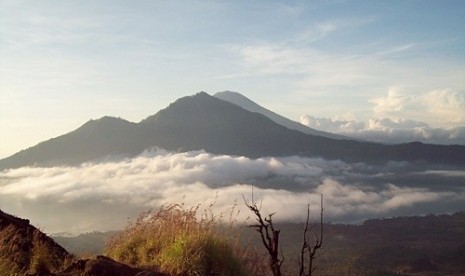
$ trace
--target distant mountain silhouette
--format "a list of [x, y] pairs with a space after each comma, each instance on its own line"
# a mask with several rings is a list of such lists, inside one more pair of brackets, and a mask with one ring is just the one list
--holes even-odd
[[204, 150], [211, 153], [247, 156], [253, 158], [268, 156], [287, 156], [294, 155], [344, 160], [350, 162], [386, 162], [390, 160], [465, 165], [465, 146], [430, 145], [418, 143], [388, 145], [348, 140], [342, 140], [307, 134], [282, 126], [262, 114], [248, 111], [239, 106], [209, 95], [203, 91], [193, 96], [184, 97], [171, 104], [166, 108], [138, 123], [132, 123], [122, 119], [107, 117], [89, 121], [73, 132], [54, 138], [22, 151], [0, 161], [0, 169], [27, 166], [77, 165], [89, 161], [100, 161], [113, 158], [132, 157], [152, 147], [157, 147], [172, 151]]
[[282, 116], [278, 114], [259, 105], [238, 92], [228, 91], [222, 91], [224, 92], [219, 92], [213, 95], [220, 99], [237, 105], [249, 111], [259, 113], [267, 117], [277, 123], [290, 129], [297, 130], [304, 133], [319, 136], [331, 138], [336, 139], [353, 139], [348, 137], [327, 132], [321, 131], [316, 130]]

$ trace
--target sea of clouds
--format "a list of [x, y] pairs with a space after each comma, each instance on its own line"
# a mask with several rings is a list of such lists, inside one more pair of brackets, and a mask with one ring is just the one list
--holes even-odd
[[244, 198], [261, 205], [263, 214], [276, 213], [273, 219], [283, 221], [303, 221], [305, 217], [308, 203], [314, 216], [319, 216], [320, 194], [324, 196], [324, 216], [326, 222], [360, 222], [367, 218], [452, 212], [465, 209], [465, 172], [459, 169], [418, 167], [404, 162], [390, 162], [382, 166], [375, 166], [362, 163], [351, 164], [340, 161], [331, 161], [315, 158], [289, 157], [252, 159], [240, 156], [214, 155], [202, 151], [175, 153], [153, 149], [133, 158], [120, 161], [97, 163], [88, 163], [75, 167], [26, 167], [0, 171], [0, 208], [4, 211], [22, 217], [30, 219], [32, 224], [49, 233], [67, 232], [75, 234], [96, 230], [100, 231], [120, 229], [141, 212], [156, 208], [164, 204], [181, 203], [187, 206], [210, 206], [217, 215], [229, 216], [234, 208], [234, 219], [246, 222], [252, 215], [244, 206]]

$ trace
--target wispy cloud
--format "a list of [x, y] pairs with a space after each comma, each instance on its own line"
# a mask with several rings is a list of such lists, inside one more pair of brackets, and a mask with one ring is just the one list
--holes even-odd
[[229, 45], [225, 48], [241, 57], [243, 69], [250, 76], [256, 75], [275, 76], [283, 75], [295, 77], [295, 85], [298, 90], [315, 92], [325, 90], [330, 90], [335, 87], [363, 87], [362, 93], [366, 92], [366, 87], [374, 84], [390, 86], [394, 82], [403, 82], [405, 78], [399, 78], [397, 65], [385, 61], [389, 59], [389, 55], [399, 51], [407, 51], [411, 47], [404, 46], [395, 51], [391, 49], [384, 51], [384, 54], [377, 53], [361, 55], [357, 53], [352, 54], [331, 52], [314, 47], [290, 45], [283, 43], [260, 42], [255, 44], [241, 45]]
[[342, 32], [350, 32], [354, 30], [359, 29], [376, 21], [376, 18], [372, 16], [365, 16], [367, 17], [347, 18], [335, 18], [318, 21], [314, 22], [305, 28], [299, 33], [289, 39], [286, 44], [291, 45], [300, 45], [304, 44], [309, 45], [324, 39], [334, 34]]
[[[77, 232], [114, 229], [125, 225], [127, 218], [132, 218], [142, 211], [160, 206], [165, 203], [182, 202], [189, 206], [215, 201], [215, 211], [228, 214], [235, 203], [240, 211], [239, 220], [244, 221], [249, 215], [242, 203], [242, 196], [251, 199], [252, 188], [255, 200], [261, 202], [265, 213], [277, 212], [276, 219], [298, 221], [304, 218], [307, 203], [318, 207], [320, 193], [324, 194], [326, 205], [325, 218], [334, 221], [357, 221], [363, 218], [400, 214], [421, 213], [433, 210], [437, 212], [455, 211], [457, 204], [464, 204], [465, 190], [458, 188], [465, 180], [464, 175], [458, 175], [445, 186], [432, 188], [427, 180], [419, 184], [412, 180], [420, 178], [415, 169], [408, 164], [393, 163], [383, 167], [375, 167], [362, 164], [349, 164], [339, 161], [295, 157], [250, 159], [238, 156], [221, 156], [200, 152], [172, 153], [161, 151], [152, 151], [135, 158], [113, 163], [85, 164], [79, 167], [22, 168], [0, 172], [0, 209], [27, 218], [48, 232]], [[428, 178], [446, 177], [447, 170]], [[402, 177], [396, 178], [396, 172], [402, 172]]]
[[414, 43], [408, 43], [406, 44], [398, 45], [391, 48], [388, 48], [381, 51], [375, 53], [375, 55], [382, 56], [387, 56], [402, 53], [414, 50], [414, 48], [416, 44]]

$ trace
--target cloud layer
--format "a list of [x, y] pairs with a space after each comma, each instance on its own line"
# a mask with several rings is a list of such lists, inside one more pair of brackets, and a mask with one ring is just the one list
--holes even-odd
[[[255, 201], [261, 202], [264, 213], [277, 212], [274, 219], [297, 221], [304, 219], [307, 204], [311, 203], [313, 213], [317, 213], [320, 193], [325, 197], [325, 218], [330, 221], [352, 222], [371, 217], [454, 211], [465, 206], [465, 175], [453, 170], [425, 171], [404, 163], [391, 163], [382, 167], [297, 157], [249, 159], [245, 157], [213, 155], [203, 152], [171, 153], [159, 150], [147, 152], [136, 158], [117, 162], [86, 164], [79, 167], [22, 168], [0, 172], [0, 209], [28, 219], [47, 232], [65, 232], [78, 233], [88, 231], [117, 229], [123, 227], [129, 219], [141, 212], [168, 203], [183, 203], [190, 207], [200, 203], [206, 206], [215, 201], [214, 212], [228, 215], [234, 206], [239, 211], [238, 220], [243, 221], [250, 215], [244, 207], [243, 196], [251, 200], [252, 192]], [[440, 181], [448, 185], [439, 185]]]

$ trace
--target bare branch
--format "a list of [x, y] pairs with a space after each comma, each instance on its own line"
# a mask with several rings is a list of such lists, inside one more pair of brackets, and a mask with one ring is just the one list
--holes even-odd
[[307, 233], [309, 230], [309, 224], [310, 210], [310, 206], [308, 203], [307, 208], [307, 214], [305, 226], [303, 234], [303, 241], [301, 250], [300, 255], [299, 265], [300, 269], [299, 271], [299, 275], [302, 276], [304, 275], [304, 259], [306, 251], [307, 247], [308, 249]]
[[[275, 213], [269, 214], [267, 217], [263, 218], [261, 214], [261, 204], [260, 207], [252, 200], [250, 204], [243, 195], [243, 197], [245, 204], [255, 215], [257, 223], [248, 226], [254, 228], [260, 235], [260, 237], [264, 246], [267, 250], [270, 258], [270, 267], [274, 276], [281, 276], [281, 266], [284, 261], [284, 256], [279, 247], [279, 240], [280, 230], [275, 228], [272, 218]], [[299, 268], [299, 276], [311, 276], [315, 269], [313, 262], [316, 257], [317, 250], [320, 249], [323, 243], [323, 236], [324, 232], [323, 227], [323, 194], [321, 194], [320, 212], [319, 235], [315, 233], [313, 246], [310, 242], [308, 237], [310, 230], [310, 205], [307, 206], [307, 215], [303, 235], [303, 243], [300, 251]], [[281, 257], [279, 257], [279, 252], [281, 253]], [[307, 256], [307, 265], [305, 259]]]
[[[307, 216], [304, 229], [303, 236], [303, 243], [301, 248], [299, 264], [299, 276], [311, 276], [315, 269], [314, 265], [314, 261], [316, 257], [317, 250], [322, 247], [323, 239], [323, 196], [321, 193], [321, 200], [320, 204], [321, 208], [320, 213], [320, 221], [319, 226], [320, 230], [319, 235], [315, 233], [313, 246], [308, 239], [308, 234], [310, 230], [310, 221], [309, 223], [310, 215], [310, 205], [307, 206]], [[308, 254], [307, 265], [305, 262], [305, 256]], [[306, 266], [307, 268], [307, 273], [304, 272]]]
[[284, 258], [279, 259], [278, 253], [279, 251], [279, 236], [280, 230], [275, 229], [273, 224], [272, 217], [274, 213], [269, 215], [267, 217], [263, 218], [260, 212], [260, 208], [256, 205], [255, 201], [250, 204], [243, 196], [246, 207], [255, 214], [258, 224], [249, 225], [249, 227], [255, 228], [256, 231], [260, 233], [260, 236], [263, 244], [267, 250], [270, 257], [270, 267], [272, 271], [274, 276], [281, 276], [281, 266], [283, 262]]

